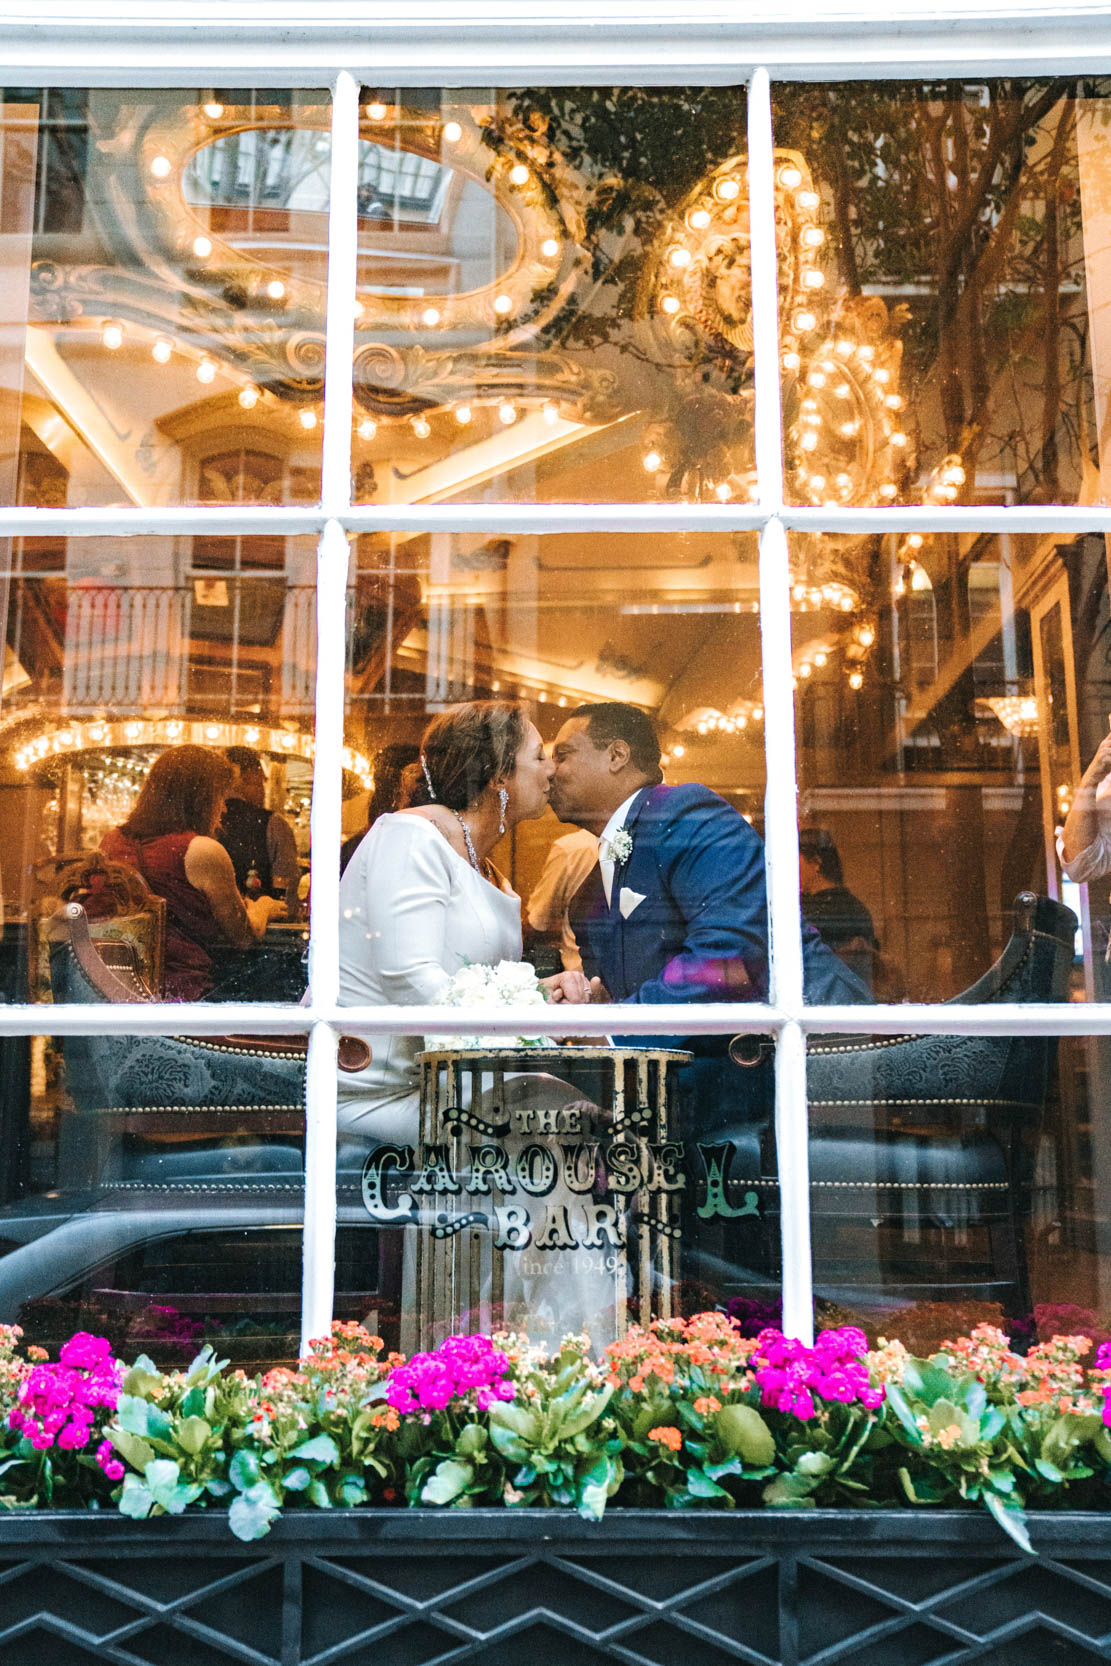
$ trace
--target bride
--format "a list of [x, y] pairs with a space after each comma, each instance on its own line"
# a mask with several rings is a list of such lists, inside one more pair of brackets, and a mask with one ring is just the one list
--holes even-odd
[[[462, 966], [521, 960], [522, 953], [521, 900], [488, 859], [499, 838], [520, 821], [539, 818], [547, 806], [554, 766], [545, 754], [541, 736], [520, 705], [492, 700], [459, 705], [434, 718], [423, 735], [419, 762], [406, 773], [407, 807], [378, 819], [350, 861], [340, 885], [340, 1000], [343, 1005], [434, 1005]], [[393, 1035], [375, 1038], [373, 1062], [360, 1073], [342, 1075], [339, 1091], [340, 1154], [357, 1157], [379, 1143], [418, 1145], [420, 1036]], [[530, 1307], [531, 1316], [566, 1330], [589, 1325], [599, 1343], [598, 1324], [615, 1307], [620, 1266], [602, 1272], [599, 1258], [555, 1250], [528, 1258], [505, 1254], [505, 1293]], [[543, 1072], [505, 1077], [505, 1109], [516, 1131], [533, 1125], [526, 1112], [582, 1101], [569, 1084]], [[544, 981], [550, 1001], [589, 1001], [591, 989], [581, 972], [565, 972]], [[511, 1132], [503, 1142], [511, 1148], [518, 1136]], [[558, 1188], [545, 1203], [561, 1201]]]

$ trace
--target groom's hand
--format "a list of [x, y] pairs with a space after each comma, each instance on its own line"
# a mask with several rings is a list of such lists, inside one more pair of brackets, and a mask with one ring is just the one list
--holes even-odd
[[595, 976], [589, 980], [589, 994], [587, 998], [594, 1003], [608, 1004], [612, 1002], [612, 997], [600, 977]]
[[549, 1001], [553, 1003], [559, 1002], [584, 1003], [591, 999], [590, 986], [582, 973], [577, 971], [565, 971], [550, 978], [541, 980], [542, 986], [547, 989]]

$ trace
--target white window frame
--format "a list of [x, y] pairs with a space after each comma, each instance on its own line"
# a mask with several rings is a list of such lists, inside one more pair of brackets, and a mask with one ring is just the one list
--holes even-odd
[[[338, 863], [344, 707], [344, 619], [350, 536], [364, 530], [533, 534], [757, 530], [765, 712], [767, 873], [772, 975], [769, 1003], [571, 1008], [457, 1014], [458, 1027], [503, 1033], [769, 1034], [775, 1037], [776, 1123], [781, 1201], [784, 1329], [806, 1340], [813, 1334], [805, 1045], [810, 1033], [1111, 1035], [1111, 1004], [807, 1007], [803, 1002], [787, 532], [1111, 532], [1111, 509], [1066, 506], [807, 509], [784, 504], [780, 410], [771, 81], [1111, 73], [1111, 5], [1010, 3], [913, 5], [910, 0], [863, 0], [855, 6], [799, 5], [785, 23], [781, 6], [742, 8], [733, 0], [561, 0], [391, 3], [317, 0], [306, 23], [304, 0], [164, 0], [157, 23], [148, 22], [149, 0], [50, 0], [0, 15], [3, 85], [163, 88], [238, 84], [330, 88], [332, 96], [331, 200], [321, 501], [314, 508], [0, 509], [0, 535], [315, 534], [318, 540], [318, 632], [309, 997], [306, 1005], [0, 1006], [0, 1035], [308, 1033], [302, 1339], [325, 1333], [333, 1313], [337, 1036], [433, 1031], [443, 1016], [428, 1007], [356, 1008], [338, 1006]], [[755, 505], [563, 504], [365, 507], [351, 501], [351, 409], [356, 277], [358, 103], [360, 83], [421, 87], [620, 84], [747, 85], [759, 500]]]

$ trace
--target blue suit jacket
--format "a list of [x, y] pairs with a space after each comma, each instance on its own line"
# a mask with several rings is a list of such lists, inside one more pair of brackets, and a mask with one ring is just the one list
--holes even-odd
[[[629, 860], [615, 869], [610, 905], [606, 904], [600, 869], [596, 866], [570, 902], [569, 915], [588, 976], [600, 976], [615, 1001], [646, 1003], [766, 999], [768, 988], [768, 935], [763, 843], [736, 808], [705, 787], [693, 784], [644, 788], [630, 808], [624, 827], [633, 840]], [[803, 924], [804, 988], [809, 1002], [858, 1004], [873, 1000], [867, 988], [822, 941], [813, 927]], [[644, 897], [623, 917], [620, 904], [623, 889]]]

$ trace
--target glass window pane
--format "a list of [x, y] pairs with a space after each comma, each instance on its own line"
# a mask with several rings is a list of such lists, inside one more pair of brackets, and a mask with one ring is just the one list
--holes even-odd
[[359, 502], [480, 501], [745, 501], [753, 491], [752, 380], [744, 89], [598, 88], [571, 89], [366, 90], [361, 111], [359, 263], [355, 373], [355, 491]]
[[[1051, 899], [1072, 918], [1073, 944], [1023, 1000], [1107, 1000], [1111, 831], [1106, 815], [1111, 699], [1105, 648], [1108, 623], [1108, 554], [1101, 535], [1017, 534], [895, 534], [871, 538], [791, 537], [803, 914], [884, 1001], [1018, 998], [994, 971], [1011, 935], [1017, 899], [1026, 894]], [[829, 606], [821, 587], [834, 569], [852, 592], [851, 611]]]
[[781, 86], [776, 89], [777, 197], [783, 217], [781, 280], [781, 350], [788, 491], [801, 504], [1092, 502], [1106, 499], [1107, 368], [1108, 193], [1111, 165], [1106, 80], [1010, 80]]
[[49, 506], [302, 502], [319, 497], [326, 277], [330, 105], [326, 93], [247, 89], [150, 91], [75, 89], [9, 90], [0, 97], [0, 145], [5, 185], [0, 201], [0, 257], [4, 262], [0, 501]]
[[[973, 1037], [945, 1035], [874, 1042], [868, 1038], [813, 1038], [809, 1055], [811, 1205], [816, 1323], [862, 1323], [874, 1345], [879, 1336], [897, 1337], [914, 1353], [925, 1354], [982, 1323], [1001, 1326], [1020, 1348], [1059, 1334], [1086, 1334], [1098, 1343], [1111, 1335], [1111, 1290], [1105, 1171], [1108, 1038]], [[1012, 949], [1034, 963], [1054, 957], [1063, 920], [1056, 905], [1047, 902], [1016, 923]]]
[[[762, 850], [763, 722], [754, 535], [669, 536], [361, 537], [353, 554], [349, 594], [347, 738], [370, 762], [374, 789], [346, 801], [340, 933], [341, 999], [374, 1005], [443, 1000], [485, 980], [484, 968], [511, 961], [504, 977], [600, 976], [617, 1000], [744, 1001], [766, 994], [767, 944]], [[635, 1318], [730, 1304], [752, 1318], [777, 1301], [779, 1272], [770, 1049], [756, 1041], [744, 1066], [727, 1058], [728, 1036], [689, 1039], [677, 1009], [674, 1037], [615, 1038], [596, 1046], [463, 1048], [456, 1013], [445, 1007], [442, 1036], [374, 1037], [371, 1067], [340, 1074], [339, 1218], [375, 1222], [393, 1237], [393, 1301], [380, 1307], [386, 1340], [413, 1348], [456, 1329], [523, 1323], [538, 1337], [586, 1325], [598, 1343]], [[598, 837], [628, 798], [628, 845], [616, 844], [608, 903]], [[666, 791], [652, 788], [656, 756], [635, 763], [636, 725], [650, 719], [659, 734]], [[807, 966], [850, 999], [851, 975], [819, 944]], [[507, 726], [505, 833], [490, 759], [500, 724]], [[463, 817], [479, 864], [488, 853], [509, 890], [498, 889], [473, 868], [455, 810]], [[520, 760], [516, 713], [533, 725]]]
[[[0, 790], [6, 836], [0, 851], [5, 914], [6, 998], [112, 1000], [133, 991], [173, 999], [298, 1000], [304, 991], [307, 927], [304, 904], [314, 743], [315, 543], [310, 537], [198, 538], [174, 539], [9, 539], [0, 584], [6, 621]], [[70, 902], [83, 906], [72, 937], [62, 909]], [[100, 975], [107, 954], [113, 976]]]

